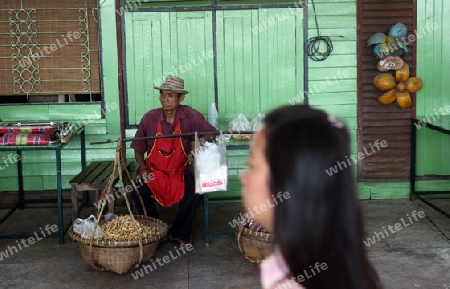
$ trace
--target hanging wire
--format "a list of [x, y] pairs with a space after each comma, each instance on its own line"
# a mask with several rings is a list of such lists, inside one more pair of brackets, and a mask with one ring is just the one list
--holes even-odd
[[[315, 7], [314, 0], [311, 0], [314, 12], [315, 24], [316, 24], [317, 36], [308, 39], [307, 52], [307, 54], [312, 60], [317, 61], [322, 61], [326, 60], [333, 50], [333, 45], [331, 39], [327, 36], [320, 36], [319, 28], [318, 24], [316, 11]], [[324, 43], [326, 50], [325, 52], [321, 52], [320, 49], [322, 43]]]

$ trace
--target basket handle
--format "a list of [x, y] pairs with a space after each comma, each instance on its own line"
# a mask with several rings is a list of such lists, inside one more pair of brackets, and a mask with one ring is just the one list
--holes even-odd
[[241, 225], [239, 229], [238, 236], [237, 234], [237, 239], [238, 247], [241, 253], [244, 254], [244, 252], [241, 246], [241, 235], [244, 227]]
[[[97, 218], [93, 233], [90, 240], [89, 256], [90, 256], [91, 263], [94, 263], [92, 252], [92, 248], [94, 237], [96, 231], [101, 217], [104, 209], [106, 205], [106, 200], [111, 192], [111, 188], [115, 178], [116, 170], [117, 169], [119, 178], [123, 188], [124, 184], [122, 174], [121, 163], [124, 169], [136, 192], [137, 192], [143, 208], [145, 216], [147, 216], [147, 214], [143, 201], [135, 184], [131, 177], [131, 175], [128, 170], [124, 159], [121, 152], [122, 144], [122, 140], [120, 137], [117, 142], [116, 153], [113, 170], [111, 174], [107, 183], [105, 192], [103, 192], [100, 201], [99, 199], [100, 206], [98, 207]], [[128, 199], [126, 195], [126, 190], [124, 189], [120, 191], [124, 197], [127, 207], [135, 229], [139, 238], [139, 242], [140, 254], [139, 264], [141, 264], [143, 257], [143, 250], [142, 237], [137, 226], [136, 221], [132, 212]]]

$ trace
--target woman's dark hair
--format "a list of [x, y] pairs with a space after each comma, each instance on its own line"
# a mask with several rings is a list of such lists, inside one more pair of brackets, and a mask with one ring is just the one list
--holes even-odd
[[[305, 280], [300, 284], [307, 288], [327, 288], [358, 289], [381, 288], [378, 276], [368, 260], [363, 242], [364, 234], [363, 223], [357, 196], [349, 145], [349, 136], [346, 128], [341, 122], [331, 121], [327, 114], [319, 110], [303, 105], [280, 107], [266, 116], [264, 130], [266, 142], [265, 153], [270, 169], [270, 190], [274, 196], [279, 192], [287, 192], [291, 197], [275, 205], [274, 230], [275, 242], [279, 247], [290, 269], [290, 277], [296, 277], [303, 275]], [[312, 269], [317, 262], [326, 264], [327, 268], [311, 278], [306, 278], [305, 270], [309, 276], [313, 275]]]

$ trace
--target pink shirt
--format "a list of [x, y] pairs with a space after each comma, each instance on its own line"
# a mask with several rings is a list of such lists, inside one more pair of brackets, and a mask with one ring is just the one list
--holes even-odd
[[[164, 118], [162, 109], [160, 108], [151, 110], [146, 113], [141, 120], [135, 135], [136, 138], [151, 136], [155, 136], [157, 132], [157, 123], [161, 121], [162, 127], [162, 131], [164, 135], [173, 133], [178, 119], [181, 119], [181, 133], [194, 132], [217, 131], [215, 127], [209, 124], [200, 112], [186, 105], [179, 105], [176, 113], [175, 120], [173, 124], [168, 123]], [[153, 139], [146, 139], [148, 140], [132, 141], [130, 147], [142, 153], [149, 153], [153, 145], [154, 141]], [[192, 143], [194, 140], [194, 136], [189, 137], [183, 137], [182, 142], [186, 153], [190, 154], [192, 147]]]
[[278, 246], [275, 246], [272, 254], [264, 260], [261, 264], [261, 283], [263, 289], [305, 289], [300, 284], [292, 280], [288, 276], [290, 275], [288, 267], [284, 259]]

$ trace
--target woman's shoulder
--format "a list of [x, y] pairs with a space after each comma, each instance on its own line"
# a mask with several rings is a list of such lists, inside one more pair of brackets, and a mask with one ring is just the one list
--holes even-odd
[[261, 281], [263, 289], [285, 288], [296, 289], [303, 289], [304, 287], [295, 280], [295, 277], [287, 277], [291, 275], [290, 274], [289, 269], [281, 253], [280, 249], [276, 246], [272, 254], [265, 259], [261, 264]]

